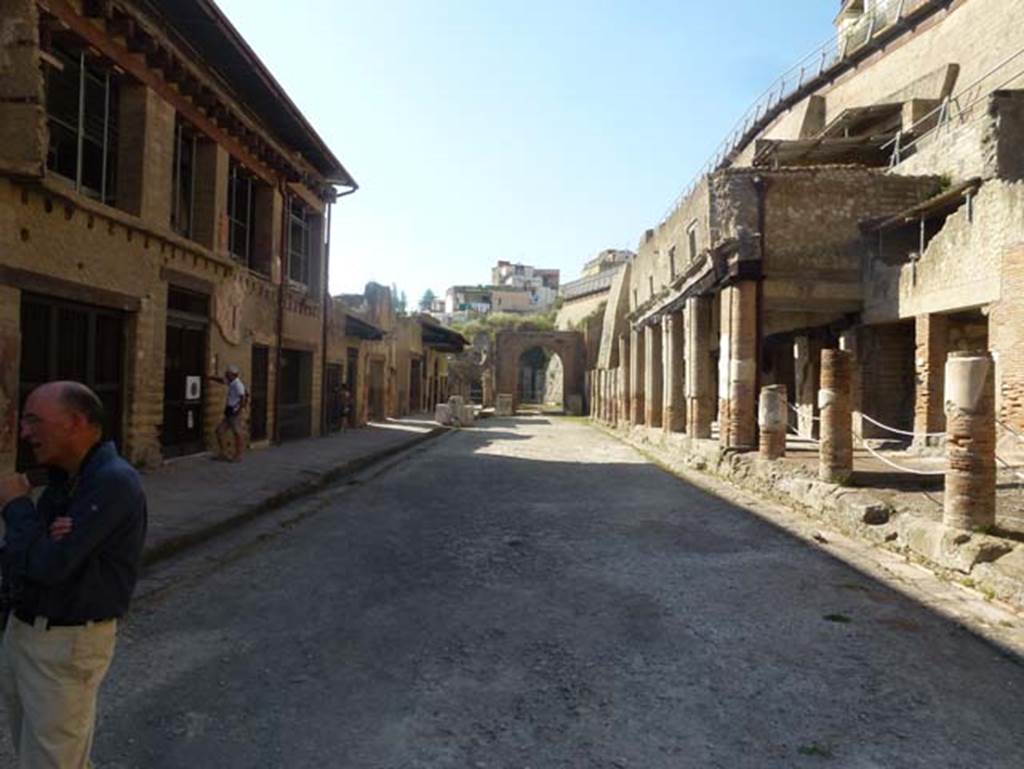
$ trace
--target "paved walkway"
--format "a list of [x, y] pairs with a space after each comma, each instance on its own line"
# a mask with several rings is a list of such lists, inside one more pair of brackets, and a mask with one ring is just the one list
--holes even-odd
[[443, 429], [423, 415], [369, 425], [361, 429], [301, 440], [247, 453], [242, 463], [216, 461], [207, 454], [175, 460], [143, 476], [149, 507], [150, 524], [146, 545], [145, 560], [150, 563], [190, 544], [210, 537], [244, 520], [317, 488], [330, 481], [440, 433]]
[[[297, 520], [294, 525], [239, 536], [228, 551], [201, 548], [166, 566], [173, 575], [156, 594], [144, 588], [121, 629], [117, 656], [103, 691], [95, 759], [102, 769], [322, 769], [870, 769], [1020, 769], [1024, 764], [1020, 727], [1024, 672], [1016, 657], [974, 637], [947, 613], [968, 595], [894, 558], [886, 560], [908, 576], [896, 581], [871, 561], [877, 554], [797, 516], [777, 518], [766, 509], [749, 510], [680, 481], [648, 463], [639, 453], [575, 420], [535, 417], [489, 419], [455, 434], [359, 485], [340, 485], [269, 516]], [[1001, 611], [990, 620], [1001, 632], [1019, 634], [1020, 619]], [[6, 766], [6, 740], [0, 729], [0, 766]], [[996, 608], [974, 597], [988, 617]], [[957, 596], [934, 602], [939, 591]]]

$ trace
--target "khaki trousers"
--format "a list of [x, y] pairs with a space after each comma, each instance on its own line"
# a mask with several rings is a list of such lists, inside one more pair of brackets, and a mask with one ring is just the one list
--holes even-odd
[[75, 627], [46, 627], [46, 620], [39, 618], [32, 626], [11, 615], [5, 629], [0, 657], [0, 692], [9, 717], [13, 741], [18, 758], [17, 769], [88, 769], [93, 766], [89, 757], [93, 741], [98, 690], [112, 660], [116, 636], [116, 621], [112, 620]]

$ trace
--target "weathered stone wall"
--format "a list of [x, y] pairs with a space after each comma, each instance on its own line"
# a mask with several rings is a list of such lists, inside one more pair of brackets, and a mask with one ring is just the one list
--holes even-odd
[[883, 322], [926, 314], [984, 305], [999, 300], [1001, 292], [1004, 253], [1024, 240], [1024, 184], [992, 181], [982, 186], [970, 205], [965, 204], [947, 218], [943, 227], [931, 240], [920, 258], [907, 262], [887, 264], [879, 258], [873, 258], [865, 272], [865, 320], [870, 323]]
[[863, 220], [893, 215], [922, 201], [939, 190], [940, 181], [933, 177], [894, 177], [875, 169], [823, 166], [766, 172], [764, 281], [763, 290], [766, 334], [826, 324], [861, 308], [863, 290], [861, 279], [864, 245], [860, 224]]
[[608, 302], [609, 290], [604, 290], [574, 299], [566, 300], [559, 309], [556, 316], [555, 325], [557, 330], [565, 331], [577, 329], [582, 322], [594, 313], [601, 309]]
[[44, 109], [43, 80], [40, 67], [38, 9], [36, 0], [5, 0], [0, 18], [0, 172], [40, 178], [44, 172], [47, 145], [46, 118]]
[[[845, 109], [898, 99], [937, 97], [937, 78], [928, 76], [950, 64], [959, 64], [960, 72], [954, 88], [955, 93], [981, 79], [971, 93], [982, 94], [998, 86], [1013, 69], [1003, 71], [987, 78], [983, 77], [1009, 56], [1024, 47], [1024, 28], [1019, 22], [1024, 14], [1024, 0], [970, 0], [952, 4], [883, 50], [878, 52], [816, 93], [825, 98], [825, 121], [831, 121]], [[806, 105], [802, 102], [779, 117], [759, 138], [798, 138]]]
[[694, 228], [698, 256], [710, 246], [715, 236], [712, 223], [711, 184], [705, 177], [657, 229], [647, 231], [641, 240], [634, 260], [629, 271], [629, 306], [632, 310], [648, 301], [673, 279], [672, 262], [672, 250], [674, 249], [675, 275], [680, 273], [690, 264], [689, 229]]
[[630, 309], [630, 288], [632, 264], [627, 262], [614, 278], [610, 289], [602, 323], [597, 366], [606, 369], [627, 365], [621, 358], [620, 341], [624, 335], [628, 334], [628, 325], [626, 317]]

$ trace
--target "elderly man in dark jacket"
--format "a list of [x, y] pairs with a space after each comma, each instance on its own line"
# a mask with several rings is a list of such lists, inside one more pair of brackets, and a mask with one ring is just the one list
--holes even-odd
[[29, 443], [38, 462], [50, 469], [49, 482], [36, 504], [31, 499], [29, 481], [21, 474], [0, 481], [0, 504], [5, 525], [4, 569], [12, 604], [0, 653], [0, 686], [12, 728], [20, 768], [85, 769], [90, 763], [98, 689], [110, 665], [114, 651], [117, 619], [125, 613], [138, 576], [147, 518], [145, 498], [137, 472], [119, 456], [113, 444], [102, 440], [103, 408], [98, 396], [85, 386], [75, 382], [55, 382], [38, 387], [29, 395], [22, 413], [21, 437]]

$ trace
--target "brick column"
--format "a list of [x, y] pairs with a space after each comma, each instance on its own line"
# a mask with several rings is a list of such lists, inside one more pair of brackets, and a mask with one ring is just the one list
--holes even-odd
[[674, 312], [665, 316], [663, 327], [663, 358], [664, 380], [663, 393], [664, 397], [663, 420], [663, 427], [666, 432], [684, 432], [686, 424], [686, 415], [684, 395], [684, 350], [685, 344], [682, 312]]
[[610, 424], [613, 422], [613, 409], [615, 398], [614, 383], [613, 378], [614, 372], [610, 369], [604, 369], [604, 375], [605, 381], [603, 394], [604, 404], [604, 421]]
[[759, 447], [760, 455], [767, 459], [778, 459], [785, 455], [788, 419], [787, 398], [788, 398], [786, 385], [770, 385], [762, 388], [760, 395], [758, 416], [759, 422]]
[[757, 282], [747, 280], [738, 282], [721, 290], [720, 399], [720, 443], [724, 447], [748, 450], [756, 447], [756, 415], [755, 392], [757, 358]]
[[618, 338], [619, 352], [619, 419], [622, 424], [628, 424], [630, 416], [631, 386], [630, 335], [624, 334]]
[[619, 417], [620, 391], [620, 384], [621, 366], [610, 370], [611, 377], [610, 398], [610, 423], [613, 427], [618, 425]]
[[646, 362], [644, 386], [645, 396], [645, 424], [649, 427], [660, 427], [662, 423], [662, 411], [663, 401], [662, 388], [663, 384], [662, 345], [662, 336], [660, 323], [646, 327], [644, 335], [645, 341], [645, 358]]
[[711, 434], [711, 425], [714, 418], [714, 389], [713, 370], [710, 353], [712, 309], [712, 297], [697, 296], [686, 299], [684, 327], [686, 337], [685, 350], [686, 431], [692, 438], [709, 438]]
[[196, 241], [213, 251], [223, 251], [227, 250], [226, 227], [228, 189], [229, 156], [226, 150], [214, 142], [203, 140], [197, 144], [194, 201], [193, 235]]
[[644, 328], [631, 330], [630, 349], [631, 358], [630, 365], [631, 372], [630, 381], [630, 401], [631, 407], [630, 420], [633, 425], [640, 425], [644, 423], [644, 408], [645, 394], [644, 390], [645, 376], [645, 338]]
[[118, 207], [152, 224], [164, 227], [169, 226], [171, 213], [175, 115], [175, 109], [147, 86], [130, 82], [124, 84], [119, 93], [119, 123], [118, 128], [116, 198]]
[[41, 177], [44, 172], [47, 150], [47, 139], [44, 88], [39, 52], [39, 5], [33, 0], [7, 0], [3, 6], [4, 33], [0, 38], [0, 163], [0, 169], [18, 175]]
[[944, 369], [948, 344], [948, 322], [945, 316], [931, 314], [917, 316], [915, 323], [915, 403], [914, 432], [919, 435], [914, 439], [917, 444], [927, 444], [927, 439], [922, 434], [928, 432], [942, 432], [945, 424], [944, 405]]
[[859, 333], [855, 328], [842, 332], [840, 339], [840, 349], [851, 353], [850, 405], [851, 409], [851, 425], [855, 434], [864, 437], [864, 430], [862, 414], [863, 404], [863, 373], [860, 355]]
[[945, 478], [944, 512], [943, 521], [949, 526], [962, 529], [984, 529], [994, 525], [996, 508], [995, 422], [994, 407], [995, 389], [994, 364], [990, 352], [951, 352], [945, 366], [947, 468]]
[[794, 399], [797, 412], [797, 434], [803, 437], [815, 437], [817, 433], [815, 420], [817, 391], [819, 384], [819, 342], [805, 335], [794, 339], [794, 370], [795, 388]]
[[850, 384], [852, 365], [852, 355], [846, 351], [825, 348], [821, 353], [821, 388], [819, 392], [819, 403], [821, 418], [821, 441], [819, 455], [819, 479], [830, 483], [847, 484], [852, 476], [852, 439], [850, 403]]

